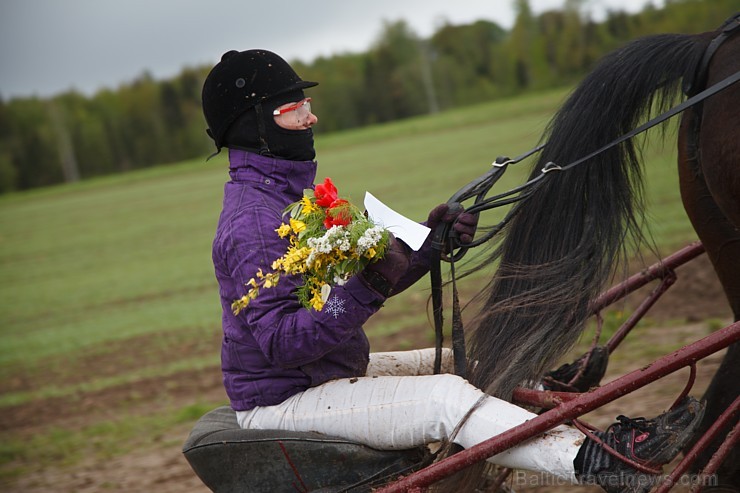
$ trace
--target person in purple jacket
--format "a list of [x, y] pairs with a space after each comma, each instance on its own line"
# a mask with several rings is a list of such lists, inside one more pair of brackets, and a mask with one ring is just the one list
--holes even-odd
[[[331, 289], [331, 310], [314, 311], [303, 307], [294, 293], [302, 278], [285, 276], [276, 287], [264, 291], [236, 316], [230, 305], [248, 292], [247, 282], [286, 251], [286, 241], [274, 232], [284, 223], [283, 209], [302, 198], [304, 188], [312, 188], [317, 173], [312, 128], [318, 121], [303, 91], [318, 84], [302, 80], [284, 59], [264, 49], [225, 53], [206, 78], [202, 92], [204, 116], [218, 151], [228, 147], [230, 180], [225, 184], [223, 204], [213, 244], [212, 254], [222, 307], [223, 342], [221, 355], [224, 386], [241, 428], [318, 432], [340, 436], [380, 449], [406, 449], [428, 443], [450, 440], [465, 449], [535, 417], [531, 412], [484, 393], [460, 377], [447, 373], [432, 375], [434, 350], [419, 350], [372, 354], [362, 325], [379, 310], [387, 298], [406, 289], [428, 272], [430, 265], [430, 240], [416, 253], [394, 238], [385, 256], [342, 285]], [[502, 466], [550, 473], [572, 482], [597, 482], [607, 491], [647, 491], [655, 478], [607, 452], [600, 441], [633, 461], [657, 468], [670, 461], [690, 438], [703, 412], [703, 405], [688, 397], [682, 404], [652, 420], [623, 418], [593, 439], [565, 425], [489, 459]], [[473, 240], [478, 219], [470, 214], [450, 211], [445, 204], [432, 208], [426, 223], [431, 229], [443, 222], [450, 222], [463, 243]], [[446, 351], [444, 369], [452, 367]]]

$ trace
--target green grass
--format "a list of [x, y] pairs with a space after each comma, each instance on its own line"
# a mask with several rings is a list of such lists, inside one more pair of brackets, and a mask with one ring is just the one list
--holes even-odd
[[[41, 358], [78, 351], [88, 346], [150, 333], [193, 327], [218, 329], [219, 311], [210, 257], [210, 244], [219, 210], [223, 183], [227, 178], [225, 156], [221, 155], [206, 163], [202, 160], [13, 195], [0, 198], [0, 296], [3, 301], [0, 358], [0, 376], [21, 363], [30, 365]], [[532, 145], [563, 94], [558, 92], [492, 104], [325, 137], [317, 142], [321, 176], [331, 176], [342, 192], [359, 203], [367, 189], [403, 213], [421, 221], [432, 206], [447, 199], [456, 189], [484, 172], [498, 153], [516, 154]], [[512, 176], [502, 186], [514, 185], [521, 176]]]
[[[227, 179], [225, 152], [208, 162], [204, 159], [0, 197], [0, 381], [8, 382], [33, 376], [34, 386], [0, 393], [0, 413], [4, 407], [52, 397], [70, 397], [147, 377], [168, 375], [186, 368], [202, 368], [218, 365], [218, 348], [208, 355], [158, 362], [152, 356], [139, 366], [137, 360], [122, 365], [120, 375], [97, 375], [94, 370], [71, 378], [77, 360], [90, 355], [106, 355], [117, 344], [137, 344], [138, 349], [164, 353], [171, 350], [172, 338], [162, 334], [176, 334], [182, 344], [216, 336], [220, 329], [220, 309], [210, 256], [210, 245], [220, 209], [223, 184]], [[552, 91], [318, 138], [319, 180], [330, 175], [342, 193], [359, 204], [366, 190], [413, 219], [423, 220], [432, 207], [445, 200], [463, 185], [487, 171], [497, 155], [515, 156], [535, 146], [549, 118], [565, 97], [565, 91]], [[680, 205], [675, 167], [675, 136], [669, 135], [665, 144], [651, 144], [645, 153], [650, 226], [657, 244], [668, 251], [696, 238]], [[199, 416], [210, 403], [184, 410], [185, 415], [136, 418], [136, 426], [93, 424], [78, 433], [55, 430], [46, 446], [49, 461], [79, 447], [80, 442], [93, 436], [101, 453], [112, 453], [112, 443], [135, 436], [143, 427], [156, 428]], [[404, 347], [409, 343], [403, 339], [404, 328], [428, 325], [426, 312], [409, 312], [408, 306], [418, 306], [429, 294], [426, 280], [388, 303], [379, 322], [371, 321], [366, 328], [374, 344], [393, 333]], [[12, 439], [0, 451], [0, 462], [27, 455], [34, 443]], [[527, 171], [523, 165], [511, 168], [496, 190], [504, 190], [521, 183]]]

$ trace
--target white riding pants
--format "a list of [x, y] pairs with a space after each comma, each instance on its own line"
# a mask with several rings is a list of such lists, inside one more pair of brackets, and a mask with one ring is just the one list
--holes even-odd
[[[467, 419], [452, 440], [455, 444], [468, 448], [535, 417], [533, 413], [505, 401], [486, 395], [460, 377], [450, 374], [433, 375], [434, 349], [371, 354], [366, 377], [333, 380], [291, 397], [281, 404], [237, 412], [238, 423], [244, 429], [277, 429], [289, 431], [310, 431], [342, 437], [380, 449], [404, 449], [448, 439], [468, 411], [482, 398], [483, 402]], [[583, 433], [566, 426], [559, 427], [489, 459], [493, 463], [507, 467], [549, 473], [575, 483], [573, 461], [584, 439]], [[443, 371], [450, 371], [452, 364], [451, 350], [444, 353]]]

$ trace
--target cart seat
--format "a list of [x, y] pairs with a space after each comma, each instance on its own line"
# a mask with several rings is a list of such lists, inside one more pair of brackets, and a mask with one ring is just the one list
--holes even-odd
[[271, 493], [305, 491], [335, 492], [340, 491], [370, 491], [371, 485], [382, 483], [389, 477], [409, 472], [421, 466], [428, 457], [427, 447], [398, 451], [381, 451], [356, 442], [312, 432], [292, 432], [273, 430], [244, 430], [239, 427], [235, 413], [228, 405], [210, 411], [198, 420], [183, 446], [183, 454], [202, 482], [216, 493], [239, 492], [267, 492]]

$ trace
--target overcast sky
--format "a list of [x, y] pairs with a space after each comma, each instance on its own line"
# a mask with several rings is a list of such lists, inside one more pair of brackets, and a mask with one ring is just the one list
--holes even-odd
[[[513, 24], [512, 0], [322, 0], [300, 1], [272, 0], [0, 0], [0, 95], [4, 98], [35, 95], [47, 96], [73, 88], [89, 95], [101, 87], [113, 88], [148, 71], [156, 78], [174, 77], [183, 67], [216, 63], [224, 51], [264, 48], [278, 53], [288, 60], [300, 59], [308, 63], [320, 55], [364, 51], [379, 37], [384, 21], [405, 20], [418, 35], [427, 37], [444, 23], [460, 24], [482, 19], [493, 21], [507, 28]], [[598, 19], [607, 8], [639, 11], [648, 0], [589, 0], [587, 9]], [[529, 0], [534, 12], [563, 7], [564, 0]], [[662, 5], [662, 0], [653, 0], [653, 5]]]

